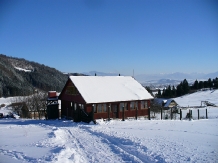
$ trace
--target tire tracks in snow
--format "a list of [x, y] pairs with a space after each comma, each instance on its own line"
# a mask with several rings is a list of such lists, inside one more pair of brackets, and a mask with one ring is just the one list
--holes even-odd
[[147, 147], [143, 146], [140, 142], [137, 142], [128, 138], [118, 137], [111, 133], [102, 132], [94, 130], [93, 130], [88, 126], [84, 125], [80, 125], [80, 128], [86, 130], [86, 132], [91, 133], [89, 134], [95, 135], [101, 139], [101, 143], [105, 144], [113, 151], [114, 155], [118, 155], [122, 158], [122, 162], [129, 162], [156, 163], [156, 162], [161, 163], [165, 163], [165, 160], [160, 156], [156, 154], [152, 153], [147, 150]]
[[114, 153], [110, 151], [110, 149], [107, 144], [102, 143], [102, 139], [98, 137], [83, 129], [82, 129], [78, 126], [74, 126], [72, 127], [60, 127], [55, 131], [54, 132], [54, 137], [52, 142], [56, 142], [55, 148], [62, 148], [59, 153], [56, 153], [54, 158], [53, 158], [52, 162], [79, 162], [83, 163], [90, 162], [122, 162], [122, 158], [118, 157], [119, 156], [114, 156]]

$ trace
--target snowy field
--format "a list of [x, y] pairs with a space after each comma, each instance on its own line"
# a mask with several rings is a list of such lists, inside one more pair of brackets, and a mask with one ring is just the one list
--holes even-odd
[[[218, 107], [207, 107], [208, 111], [208, 119], [194, 120], [190, 121], [186, 119], [181, 120], [147, 120], [143, 119], [135, 120], [127, 120], [123, 121], [113, 120], [109, 122], [98, 119], [98, 125], [81, 123], [75, 123], [71, 121], [61, 120], [36, 120], [14, 119], [0, 119], [0, 163], [4, 163], [47, 162], [56, 162], [64, 163], [71, 162], [75, 163], [104, 162], [126, 162], [124, 163], [137, 162], [153, 163], [184, 162], [214, 163], [218, 162]], [[181, 104], [189, 102], [188, 106], [200, 105], [202, 98], [218, 105], [218, 90], [213, 92], [209, 91], [197, 92], [197, 93], [184, 96], [177, 100]], [[8, 99], [0, 99], [0, 105], [3, 101], [7, 102]], [[6, 112], [6, 108], [2, 108], [1, 110]]]

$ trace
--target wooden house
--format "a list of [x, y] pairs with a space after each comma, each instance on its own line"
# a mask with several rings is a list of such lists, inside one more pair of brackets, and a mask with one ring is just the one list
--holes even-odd
[[61, 101], [61, 113], [62, 117], [72, 118], [75, 121], [86, 121], [88, 122], [92, 120], [97, 119], [103, 118], [104, 119], [128, 117], [143, 116], [148, 115], [148, 108], [150, 105], [150, 100], [154, 98], [147, 91], [144, 87], [133, 78], [128, 76], [69, 76], [68, 80], [62, 91], [59, 96], [59, 98]]

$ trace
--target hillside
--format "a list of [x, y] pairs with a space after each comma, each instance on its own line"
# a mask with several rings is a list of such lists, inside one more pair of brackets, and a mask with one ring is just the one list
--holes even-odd
[[24, 59], [15, 58], [0, 54], [0, 97], [16, 96], [21, 95], [26, 95], [30, 94], [36, 89], [46, 91], [52, 90], [61, 91], [63, 88], [65, 83], [66, 83], [68, 76], [63, 74], [63, 73], [53, 68], [37, 63], [28, 61]]
[[179, 97], [173, 99], [181, 106], [184, 107], [201, 106], [201, 101], [208, 101], [216, 105], [217, 107], [218, 105], [218, 101], [217, 99], [218, 95], [218, 91], [217, 89], [215, 90], [210, 90], [200, 91], [200, 90], [197, 92], [190, 94], [189, 94]]

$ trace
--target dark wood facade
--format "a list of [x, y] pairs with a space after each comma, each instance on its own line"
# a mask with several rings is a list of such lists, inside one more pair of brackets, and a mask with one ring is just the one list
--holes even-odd
[[[87, 121], [87, 122], [91, 121], [94, 116], [94, 119], [100, 119], [117, 118], [122, 119], [124, 114], [124, 119], [125, 118], [139, 116], [147, 116], [148, 114], [148, 108], [150, 105], [150, 100], [125, 101], [121, 101], [111, 102], [110, 101], [102, 103], [86, 103], [86, 102], [71, 80], [68, 80], [64, 88], [59, 96], [59, 98], [61, 101], [61, 116], [69, 119], [73, 119], [75, 121]], [[124, 109], [124, 113], [123, 112]]]

